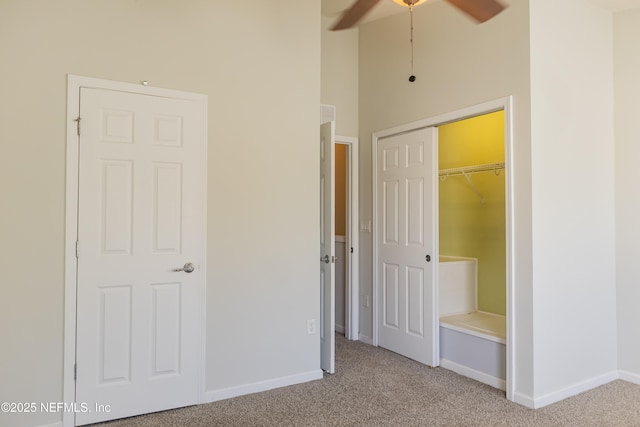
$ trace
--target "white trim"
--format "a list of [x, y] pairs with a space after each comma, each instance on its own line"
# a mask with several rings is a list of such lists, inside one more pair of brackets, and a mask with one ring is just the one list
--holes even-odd
[[513, 100], [510, 96], [501, 100], [503, 105], [504, 117], [505, 171], [505, 211], [506, 243], [505, 247], [506, 255], [506, 338], [506, 398], [513, 402], [516, 385], [516, 373], [515, 366], [517, 361], [515, 356], [516, 340], [515, 327], [516, 323], [515, 300], [515, 251], [515, 233], [514, 182], [513, 168], [515, 164], [513, 160]]
[[548, 405], [579, 394], [618, 379], [640, 384], [640, 375], [630, 373], [623, 371], [613, 371], [609, 373], [577, 384], [572, 386], [546, 395], [539, 398], [534, 398], [528, 395], [518, 392], [513, 393], [513, 397], [512, 401], [516, 403], [531, 409], [538, 409]]
[[506, 225], [506, 298], [507, 302], [506, 349], [507, 376], [506, 383], [506, 396], [508, 400], [515, 401], [516, 373], [515, 345], [516, 341], [515, 334], [516, 314], [513, 309], [515, 302], [514, 282], [515, 272], [514, 235], [514, 227], [513, 164], [513, 120], [512, 95], [473, 106], [372, 133], [372, 219], [373, 223], [372, 232], [372, 315], [373, 345], [378, 345], [378, 320], [377, 303], [378, 285], [377, 262], [378, 258], [377, 213], [377, 152], [378, 140], [400, 134], [434, 126], [438, 126], [497, 111], [504, 110], [505, 156], [505, 191]]
[[338, 242], [342, 243], [346, 243], [346, 236], [342, 235], [336, 235], [335, 238], [335, 242], [338, 243]]
[[377, 140], [429, 127], [439, 126], [450, 123], [455, 122], [493, 112], [504, 110], [507, 104], [511, 102], [511, 97], [509, 96], [469, 107], [420, 120], [395, 127], [379, 131], [373, 133], [373, 137]]
[[506, 345], [506, 340], [502, 338], [492, 335], [473, 330], [451, 323], [440, 321], [440, 327], [451, 330], [471, 336], [477, 337], [487, 341], [490, 341], [499, 344]]
[[359, 341], [360, 341], [366, 344], [374, 346], [373, 345], [373, 339], [370, 337], [363, 334], [359, 334], [358, 337]]
[[336, 323], [335, 328], [335, 332], [342, 334], [346, 333], [345, 332], [345, 327]]
[[464, 376], [504, 391], [506, 388], [506, 381], [477, 370], [471, 368], [446, 359], [440, 359], [440, 365], [441, 367], [452, 371]]
[[640, 385], [640, 374], [638, 374], [626, 371], [620, 370], [619, 373], [619, 379]]
[[352, 137], [339, 135], [335, 135], [335, 142], [338, 143], [353, 145], [357, 146], [359, 141], [360, 140], [356, 137]]
[[619, 375], [618, 371], [611, 371], [611, 372], [583, 381], [562, 389], [555, 391], [534, 399], [533, 402], [533, 408], [538, 409], [563, 400], [608, 383], [615, 380], [619, 379]]
[[50, 424], [34, 426], [37, 427], [63, 427], [63, 422], [61, 421], [53, 423]]
[[[439, 274], [439, 262], [440, 254], [439, 249], [440, 245], [439, 240], [439, 180], [438, 176], [439, 164], [439, 160], [438, 156], [439, 150], [439, 133], [437, 127], [434, 132], [435, 140], [432, 150], [432, 183], [431, 216], [433, 219], [430, 232], [433, 237], [433, 253], [431, 254], [433, 259], [432, 282], [432, 305], [431, 309], [433, 314], [432, 335], [432, 356], [431, 354], [432, 367], [436, 367], [440, 365], [440, 353], [439, 302], [440, 298], [439, 293], [439, 286], [437, 286]], [[476, 279], [476, 287], [477, 285], [477, 277]]]
[[207, 391], [205, 395], [204, 403], [208, 403], [245, 395], [261, 392], [316, 380], [323, 378], [323, 370], [315, 370], [298, 374], [247, 384], [217, 390]]
[[378, 329], [378, 259], [378, 235], [377, 230], [378, 216], [377, 212], [378, 208], [378, 187], [377, 183], [378, 179], [377, 164], [378, 166], [378, 141], [382, 136], [374, 132], [372, 135], [371, 156], [372, 178], [371, 182], [372, 194], [372, 218], [371, 223], [372, 243], [372, 263], [371, 268], [372, 282], [371, 301], [372, 325], [372, 331], [371, 344], [377, 347], [379, 334]]
[[[335, 135], [335, 143], [344, 144], [348, 146], [348, 159], [349, 163], [347, 197], [349, 201], [347, 208], [347, 223], [346, 249], [349, 262], [345, 262], [345, 268], [347, 268], [348, 276], [345, 284], [347, 288], [346, 297], [345, 327], [346, 325], [345, 337], [350, 340], [359, 340], [359, 326], [359, 233], [359, 180], [359, 138]], [[349, 248], [353, 248], [353, 253], [351, 253]]]
[[[73, 120], [79, 116], [79, 95], [81, 83], [75, 76], [69, 75], [67, 87], [67, 116], [66, 161], [65, 252], [65, 267], [64, 278], [65, 282], [64, 303], [63, 362], [63, 400], [66, 404], [75, 402], [75, 382], [74, 378], [76, 325], [76, 273], [75, 242], [77, 238], [78, 184], [78, 157], [79, 153], [77, 129]], [[62, 421], [65, 427], [75, 426], [75, 415], [69, 412], [63, 412]]]
[[[76, 349], [76, 281], [77, 261], [75, 252], [77, 236], [79, 151], [77, 129], [75, 120], [80, 114], [80, 88], [92, 88], [195, 101], [202, 104], [203, 112], [203, 175], [201, 179], [201, 188], [203, 204], [203, 215], [201, 227], [202, 236], [206, 236], [207, 214], [207, 188], [208, 96], [201, 94], [86, 77], [68, 74], [67, 79], [67, 126], [66, 149], [66, 194], [65, 231], [64, 313], [63, 356], [63, 401], [69, 403], [76, 402], [74, 371]], [[199, 343], [197, 377], [198, 400], [203, 401], [205, 392], [206, 306], [206, 284], [207, 268], [206, 237], [203, 242], [201, 257], [202, 282], [200, 283], [201, 293], [201, 304], [198, 310], [200, 329], [198, 336]], [[64, 412], [61, 426], [71, 427], [75, 425], [75, 415], [71, 412]]]
[[515, 392], [513, 395], [513, 402], [526, 407], [530, 409], [534, 409], [534, 400], [531, 396], [523, 394], [519, 392]]

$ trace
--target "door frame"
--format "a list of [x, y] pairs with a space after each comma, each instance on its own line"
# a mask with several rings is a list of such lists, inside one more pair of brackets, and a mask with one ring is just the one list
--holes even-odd
[[[515, 334], [516, 315], [514, 311], [514, 269], [515, 265], [514, 256], [514, 212], [513, 179], [514, 175], [513, 166], [513, 120], [512, 95], [465, 108], [372, 133], [372, 287], [372, 340], [374, 346], [378, 346], [378, 323], [379, 319], [378, 306], [379, 279], [378, 274], [378, 245], [379, 245], [377, 208], [378, 204], [378, 192], [377, 153], [379, 140], [397, 135], [414, 131], [424, 128], [438, 126], [462, 120], [497, 111], [504, 111], [505, 161], [505, 200], [506, 222], [506, 297], [507, 304], [506, 311], [506, 396], [508, 400], [513, 401], [516, 381]], [[434, 327], [434, 350], [439, 354], [439, 327], [438, 323]], [[436, 236], [436, 247], [433, 255], [435, 260], [439, 258], [438, 236]], [[438, 277], [438, 262], [434, 264], [436, 280]], [[438, 297], [438, 287], [435, 286], [436, 301]], [[436, 318], [439, 318], [438, 311], [438, 304], [436, 304]]]
[[345, 263], [345, 268], [347, 269], [345, 285], [346, 289], [345, 309], [345, 337], [349, 340], [359, 340], [359, 231], [358, 227], [359, 219], [359, 151], [358, 138], [336, 135], [335, 144], [347, 145], [348, 150], [347, 163], [348, 170], [347, 175], [347, 206], [346, 220], [347, 224], [346, 235], [346, 248], [353, 248], [353, 253], [348, 253], [348, 257]]
[[[206, 255], [207, 217], [207, 122], [208, 95], [147, 86], [146, 82], [141, 85], [67, 74], [66, 176], [64, 274], [64, 294], [63, 381], [63, 401], [68, 404], [76, 403], [75, 383], [76, 339], [77, 248], [79, 181], [79, 135], [78, 130], [82, 124], [76, 120], [80, 115], [80, 88], [87, 88], [108, 90], [193, 101], [200, 103], [203, 109], [203, 146], [201, 186], [200, 190], [204, 208], [201, 233], [204, 238], [201, 257], [200, 305], [197, 313], [200, 329], [197, 334], [198, 338], [197, 363], [197, 392], [199, 403], [204, 402], [205, 390], [205, 360], [206, 285], [207, 259]], [[75, 414], [71, 411], [63, 411], [63, 427], [75, 426]]]

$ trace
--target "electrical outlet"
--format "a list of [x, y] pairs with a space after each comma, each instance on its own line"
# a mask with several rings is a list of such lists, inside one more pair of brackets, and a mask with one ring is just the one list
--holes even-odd
[[316, 334], [316, 324], [315, 319], [311, 319], [307, 321], [307, 331], [308, 335], [311, 335]]

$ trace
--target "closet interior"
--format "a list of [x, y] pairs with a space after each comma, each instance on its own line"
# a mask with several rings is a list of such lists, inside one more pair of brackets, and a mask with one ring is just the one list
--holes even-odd
[[438, 279], [440, 330], [440, 357], [441, 366], [504, 390], [506, 383], [506, 230], [504, 111], [499, 111], [439, 126], [438, 160], [439, 166], [439, 250]]

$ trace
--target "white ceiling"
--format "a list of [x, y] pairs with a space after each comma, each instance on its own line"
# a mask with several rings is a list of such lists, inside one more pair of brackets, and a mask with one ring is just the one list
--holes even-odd
[[[365, 17], [360, 23], [364, 23], [385, 17], [406, 12], [405, 8], [394, 3], [390, 0], [381, 0]], [[355, 0], [322, 0], [322, 15], [337, 20], [341, 15], [344, 10], [348, 9]], [[636, 8], [640, 8], [640, 0], [591, 0], [592, 2], [614, 11]], [[510, 0], [501, 0], [504, 4], [508, 5]], [[429, 0], [430, 3], [442, 0]]]

